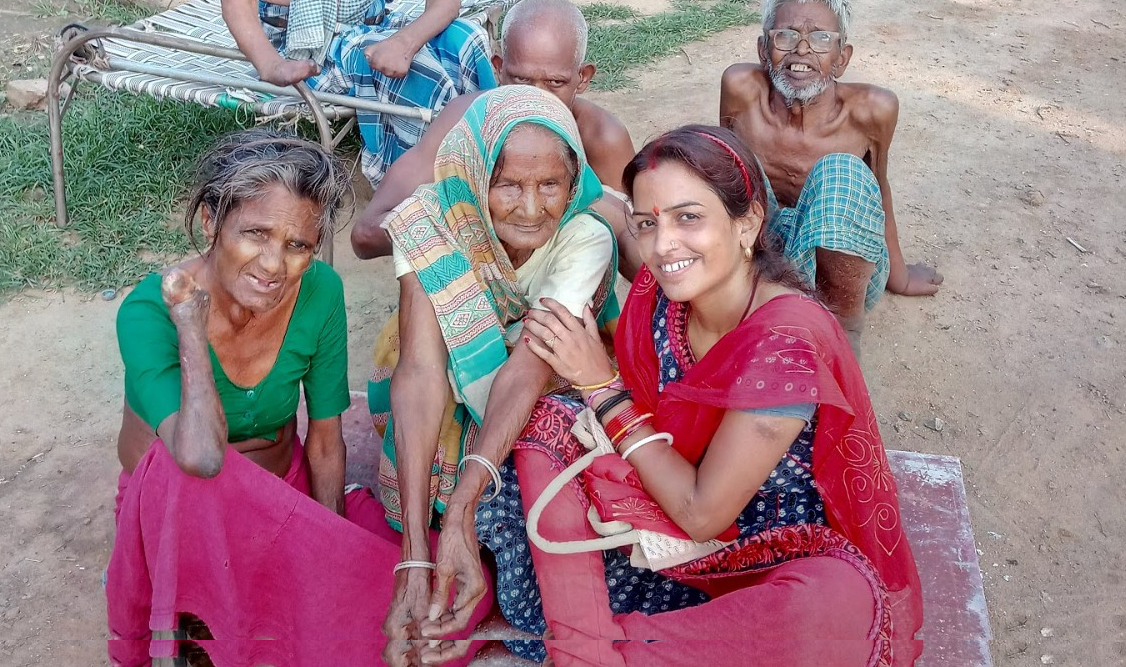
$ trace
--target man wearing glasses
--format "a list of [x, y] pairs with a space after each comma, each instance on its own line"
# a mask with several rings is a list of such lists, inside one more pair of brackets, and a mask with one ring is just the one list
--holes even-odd
[[835, 312], [857, 352], [865, 314], [886, 290], [905, 295], [932, 295], [944, 278], [926, 264], [907, 265], [901, 254], [887, 173], [888, 152], [897, 122], [899, 100], [891, 91], [868, 84], [838, 82], [854, 52], [846, 38], [851, 16], [851, 0], [765, 0], [762, 10], [764, 33], [758, 40], [759, 65], [744, 62], [730, 66], [721, 78], [720, 123], [738, 133], [757, 155], [768, 178], [770, 228], [782, 238], [787, 255], [820, 291], [823, 299]]

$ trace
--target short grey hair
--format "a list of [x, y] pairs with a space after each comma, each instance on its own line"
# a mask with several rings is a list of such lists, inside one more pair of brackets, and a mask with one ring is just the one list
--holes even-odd
[[589, 32], [587, 21], [578, 8], [567, 0], [521, 0], [504, 16], [500, 39], [500, 56], [506, 58], [506, 45], [510, 30], [519, 27], [533, 28], [542, 25], [546, 21], [557, 20], [560, 24], [570, 28], [574, 35], [576, 44], [575, 65], [577, 69], [585, 62]]
[[195, 244], [194, 221], [201, 209], [205, 206], [218, 232], [228, 215], [244, 203], [260, 198], [269, 186], [276, 184], [320, 206], [318, 246], [335, 227], [339, 211], [351, 186], [350, 175], [340, 160], [316, 143], [266, 128], [255, 128], [225, 135], [203, 156], [197, 166], [185, 218], [185, 224], [190, 241]]
[[847, 43], [847, 37], [851, 22], [852, 10], [852, 0], [763, 0], [762, 11], [761, 10], [764, 34], [774, 29], [777, 11], [779, 7], [789, 2], [819, 2], [828, 6], [837, 18], [840, 35], [840, 42], [842, 46]]

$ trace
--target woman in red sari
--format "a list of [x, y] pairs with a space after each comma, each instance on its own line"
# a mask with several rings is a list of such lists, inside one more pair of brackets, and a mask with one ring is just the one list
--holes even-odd
[[[632, 567], [619, 550], [553, 554], [531, 547], [548, 633], [547, 651], [556, 665], [684, 665], [709, 660], [716, 664], [797, 665], [910, 665], [919, 652], [913, 636], [922, 624], [921, 595], [915, 563], [901, 525], [897, 495], [862, 374], [835, 317], [812, 297], [763, 231], [764, 187], [753, 156], [730, 131], [700, 126], [677, 129], [648, 144], [626, 169], [624, 182], [634, 201], [634, 230], [645, 266], [633, 285], [615, 340], [620, 380], [604, 350], [589, 313], [582, 322], [551, 301], [528, 317], [525, 343], [577, 388], [619, 453], [602, 456], [549, 503], [540, 521], [544, 539], [571, 543], [595, 537], [586, 513], [592, 503], [603, 521], [617, 520], [661, 534], [707, 544], [711, 553], [656, 572]], [[542, 428], [517, 442], [516, 467], [525, 509], [529, 509], [558, 471], [585, 452], [570, 434], [570, 421], [584, 406], [544, 402], [532, 417]]]

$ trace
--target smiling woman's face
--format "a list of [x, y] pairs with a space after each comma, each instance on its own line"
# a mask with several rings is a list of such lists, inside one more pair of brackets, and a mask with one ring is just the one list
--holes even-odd
[[642, 259], [669, 298], [679, 302], [687, 302], [709, 292], [746, 268], [742, 247], [753, 241], [758, 225], [736, 224], [713, 189], [694, 172], [678, 162], [662, 162], [637, 174], [633, 185], [634, 209], [631, 231], [635, 236]]
[[506, 138], [498, 165], [493, 174], [488, 195], [488, 207], [494, 229], [504, 248], [514, 263], [523, 262], [532, 251], [545, 245], [556, 232], [570, 200], [574, 170], [565, 158], [565, 146], [554, 132], [538, 125], [526, 124], [515, 127]]

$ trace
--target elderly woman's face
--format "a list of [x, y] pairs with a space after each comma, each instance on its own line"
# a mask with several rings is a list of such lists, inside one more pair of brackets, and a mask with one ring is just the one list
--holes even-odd
[[495, 232], [509, 254], [529, 252], [545, 245], [555, 233], [566, 210], [571, 196], [572, 175], [561, 149], [560, 140], [551, 130], [534, 125], [515, 129], [507, 138], [503, 146], [499, 169], [494, 172], [488, 195], [488, 208]]
[[319, 238], [318, 220], [321, 214], [320, 205], [296, 195], [280, 184], [265, 187], [261, 196], [237, 206], [229, 213], [216, 235], [213, 222], [204, 209], [203, 226], [213, 246], [208, 255], [218, 286], [224, 289], [236, 303], [256, 313], [268, 311], [299, 289], [301, 277], [312, 261], [314, 250]]

